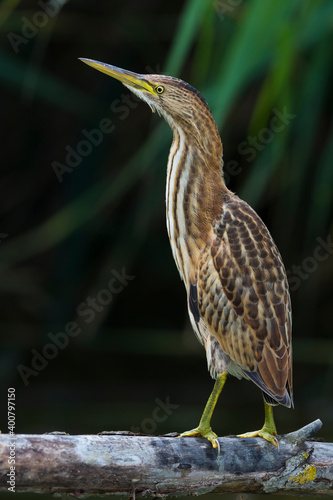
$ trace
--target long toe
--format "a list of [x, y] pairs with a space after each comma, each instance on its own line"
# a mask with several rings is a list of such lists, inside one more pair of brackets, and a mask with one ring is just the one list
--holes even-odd
[[211, 443], [214, 448], [219, 448], [218, 436], [213, 432], [211, 428], [205, 429], [198, 427], [196, 428], [185, 432], [179, 435], [179, 437], [202, 437], [206, 439]]
[[182, 433], [177, 437], [201, 437], [202, 435], [198, 427], [193, 429]]
[[271, 433], [264, 428], [262, 429], [257, 431], [249, 432], [242, 434], [241, 434], [236, 437], [247, 438], [262, 437], [262, 438], [271, 443], [278, 448], [278, 442], [275, 434]]

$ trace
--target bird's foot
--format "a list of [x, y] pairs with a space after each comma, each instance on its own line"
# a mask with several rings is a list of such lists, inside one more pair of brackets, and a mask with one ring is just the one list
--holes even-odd
[[179, 435], [179, 437], [202, 437], [206, 439], [212, 444], [213, 448], [218, 448], [219, 452], [220, 450], [219, 442], [218, 440], [218, 436], [212, 431], [211, 427], [200, 427], [200, 424], [198, 427], [189, 431], [187, 431]]
[[276, 438], [277, 434], [276, 433], [271, 431], [264, 426], [263, 428], [257, 431], [244, 433], [237, 436], [237, 437], [246, 438], [261, 437], [267, 441], [271, 443], [278, 448], [279, 448], [278, 442]]

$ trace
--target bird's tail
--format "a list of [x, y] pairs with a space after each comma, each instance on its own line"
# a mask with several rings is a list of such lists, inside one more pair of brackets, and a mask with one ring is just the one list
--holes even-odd
[[243, 370], [244, 374], [262, 390], [263, 396], [267, 404], [274, 406], [280, 404], [289, 408], [294, 406], [292, 392], [289, 388], [288, 382], [283, 395], [278, 395], [270, 390], [268, 388], [258, 373], [259, 372], [251, 372]]

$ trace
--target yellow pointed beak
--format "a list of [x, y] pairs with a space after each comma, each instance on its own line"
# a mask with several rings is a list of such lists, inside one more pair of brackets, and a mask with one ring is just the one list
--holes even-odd
[[154, 85], [150, 84], [142, 75], [132, 72], [101, 62], [89, 59], [83, 58], [79, 58], [81, 61], [97, 70], [102, 72], [118, 80], [124, 84], [139, 90], [147, 92], [154, 94]]

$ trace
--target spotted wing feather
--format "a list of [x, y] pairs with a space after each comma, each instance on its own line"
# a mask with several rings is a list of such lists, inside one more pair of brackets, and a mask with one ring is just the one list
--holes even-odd
[[[273, 401], [288, 406], [292, 404], [291, 331], [291, 309], [288, 285], [285, 271], [280, 255], [268, 230], [257, 214], [244, 202], [234, 195], [227, 195], [222, 212], [214, 227], [214, 237], [211, 243], [201, 255], [198, 270], [198, 306], [211, 334], [217, 338], [223, 351], [242, 369], [243, 373], [261, 388], [266, 396], [269, 403]], [[290, 396], [285, 386], [289, 386]]]

